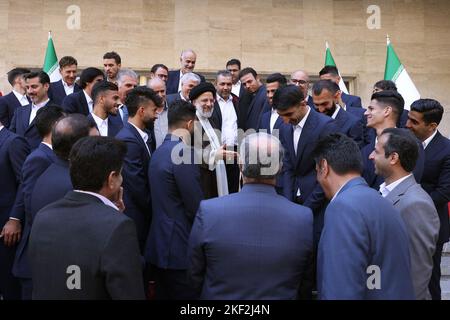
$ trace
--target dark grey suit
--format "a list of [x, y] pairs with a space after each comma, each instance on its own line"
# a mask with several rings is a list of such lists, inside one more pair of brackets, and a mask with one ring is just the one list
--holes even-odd
[[[139, 251], [135, 225], [132, 220], [125, 215], [106, 205], [99, 199], [93, 195], [71, 191], [64, 198], [45, 207], [36, 215], [30, 237], [29, 244], [29, 257], [32, 270], [33, 284], [33, 299], [144, 299], [142, 272], [142, 263]], [[69, 266], [80, 266], [80, 289], [70, 289], [67, 284], [76, 283], [71, 276], [75, 277], [74, 271], [67, 270]]]
[[403, 181], [390, 192], [385, 198], [393, 202], [395, 208], [400, 212], [406, 227], [409, 237], [409, 243], [411, 263], [411, 273], [416, 299], [420, 300], [431, 299], [431, 296], [428, 287], [433, 267], [433, 255], [435, 251], [439, 234], [440, 220], [433, 202], [431, 198], [425, 191], [416, 181], [412, 175]]

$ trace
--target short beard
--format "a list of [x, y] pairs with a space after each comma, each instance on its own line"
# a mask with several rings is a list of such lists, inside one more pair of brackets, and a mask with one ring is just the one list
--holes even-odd
[[196, 106], [197, 114], [202, 117], [208, 119], [212, 116], [214, 110], [213, 108], [208, 112], [205, 113], [203, 110], [203, 108], [199, 107]]

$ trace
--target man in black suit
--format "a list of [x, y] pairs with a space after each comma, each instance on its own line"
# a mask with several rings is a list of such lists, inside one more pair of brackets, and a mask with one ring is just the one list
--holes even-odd
[[92, 122], [95, 123], [101, 136], [106, 136], [113, 137], [123, 128], [123, 123], [118, 111], [118, 109], [120, 102], [117, 85], [108, 81], [103, 81], [94, 85], [92, 92], [92, 96], [94, 103], [93, 112], [86, 117]]
[[157, 94], [152, 90], [143, 86], [135, 88], [129, 92], [125, 101], [129, 112], [129, 116], [128, 121], [116, 136], [116, 138], [126, 143], [127, 147], [127, 152], [125, 157], [122, 171], [123, 179], [125, 214], [134, 220], [137, 229], [137, 233], [141, 252], [143, 252], [149, 229], [152, 215], [150, 190], [147, 176], [151, 155], [154, 151], [151, 144], [152, 135], [147, 129], [149, 123], [154, 121], [157, 117], [157, 112], [161, 110], [161, 100]]
[[106, 80], [104, 74], [100, 69], [92, 67], [88, 67], [81, 72], [80, 79], [80, 83], [82, 90], [71, 94], [64, 98], [62, 105], [63, 109], [68, 113], [79, 113], [88, 116], [93, 110], [92, 87], [98, 82]]
[[15, 68], [8, 72], [8, 81], [12, 87], [12, 92], [4, 96], [0, 97], [0, 122], [7, 128], [9, 128], [12, 119], [16, 108], [30, 104], [31, 102], [26, 95], [26, 89], [24, 75], [31, 72], [29, 69], [21, 68]]
[[56, 82], [51, 82], [48, 94], [50, 99], [60, 107], [65, 97], [71, 94], [82, 90], [75, 82], [77, 70], [77, 60], [70, 56], [65, 56], [60, 59], [59, 64], [59, 70], [62, 79]]
[[[181, 89], [181, 79], [183, 75], [190, 72], [194, 72], [196, 61], [196, 57], [197, 59], [196, 53], [191, 49], [183, 50], [180, 56], [180, 62], [181, 68], [177, 70], [169, 71], [168, 79], [167, 84], [167, 94], [171, 94], [178, 93]], [[200, 74], [196, 73], [200, 78], [202, 83], [206, 79]]]
[[28, 145], [24, 138], [17, 135], [7, 130], [0, 121], [0, 174], [1, 178], [0, 189], [0, 226], [4, 226], [0, 234], [0, 298], [7, 300], [15, 300], [20, 299], [20, 285], [16, 278], [14, 278], [11, 271], [14, 259], [16, 249], [15, 245], [20, 238], [20, 230], [10, 228], [14, 222], [7, 224], [10, 219], [10, 210], [12, 209], [17, 192], [21, 183], [21, 172], [22, 166], [30, 150]]
[[103, 59], [103, 61], [104, 71], [107, 77], [107, 81], [117, 84], [117, 75], [121, 67], [121, 59], [120, 55], [113, 51], [104, 54]]
[[441, 294], [440, 281], [441, 275], [441, 271], [440, 267], [443, 244], [448, 241], [450, 237], [449, 214], [447, 205], [450, 200], [450, 141], [439, 133], [438, 127], [442, 119], [444, 109], [438, 101], [431, 99], [420, 99], [412, 103], [407, 122], [406, 127], [411, 130], [422, 143], [425, 149], [425, 166], [421, 184], [423, 188], [431, 197], [434, 203], [438, 213], [440, 221], [440, 231], [435, 253], [433, 257], [433, 269], [431, 279], [429, 285], [429, 289], [433, 300], [441, 300]]
[[[338, 70], [335, 66], [326, 66], [320, 70], [319, 74], [320, 80], [330, 80], [334, 82], [339, 85], [340, 80], [341, 82], [341, 77]], [[350, 95], [345, 93], [346, 92], [342, 92], [341, 98], [343, 102], [339, 105], [344, 105], [345, 103], [345, 108], [350, 107], [357, 107], [362, 108], [362, 104], [361, 99], [359, 96]]]
[[13, 270], [15, 275], [20, 278], [23, 292], [23, 299], [27, 300], [31, 299], [31, 295], [33, 284], [28, 252], [29, 234], [32, 229], [37, 212], [47, 205], [64, 197], [67, 192], [73, 189], [69, 174], [69, 165], [68, 158], [71, 148], [75, 142], [89, 134], [89, 123], [85, 116], [78, 114], [72, 114], [58, 121], [52, 130], [52, 146], [56, 157], [53, 162], [48, 167], [36, 180], [31, 194], [29, 206], [26, 210], [26, 226], [27, 231], [22, 238], [17, 251]]
[[312, 108], [315, 109], [312, 96], [310, 96], [308, 91], [310, 82], [309, 75], [303, 70], [296, 70], [291, 74], [290, 83], [296, 85], [303, 93], [307, 100], [307, 104]]
[[239, 77], [239, 73], [241, 70], [241, 64], [240, 60], [234, 58], [229, 60], [226, 64], [226, 69], [231, 73], [232, 77], [232, 93], [239, 98], [240, 97], [241, 97], [245, 90], [244, 86], [242, 85], [240, 80]]
[[335, 127], [335, 131], [343, 133], [354, 140], [361, 149], [364, 145], [364, 134], [362, 122], [356, 117], [346, 111], [339, 106], [338, 102], [340, 99], [341, 92], [337, 84], [329, 80], [320, 80], [314, 84], [312, 89], [313, 95], [313, 100], [318, 112], [326, 115], [334, 119], [333, 126]]
[[169, 107], [173, 102], [178, 100], [182, 100], [190, 102], [189, 94], [193, 87], [194, 87], [201, 83], [201, 79], [197, 74], [190, 72], [184, 74], [181, 78], [180, 82], [181, 84], [181, 88], [180, 92], [175, 93], [167, 95], [167, 102]]
[[34, 287], [33, 292], [33, 299], [68, 299], [78, 300], [109, 299], [144, 299], [144, 293], [142, 275], [142, 264], [134, 224], [131, 219], [120, 213], [115, 203], [120, 197], [122, 179], [121, 170], [126, 151], [125, 143], [106, 137], [90, 137], [80, 140], [74, 147], [70, 154], [70, 178], [75, 190], [68, 192], [64, 198], [46, 207], [36, 216], [30, 238], [30, 262], [32, 267]]
[[[215, 84], [216, 90], [216, 95], [213, 109], [213, 113], [210, 120], [214, 128], [220, 130], [219, 138], [224, 146], [225, 145], [228, 150], [237, 151], [238, 141], [239, 136], [238, 131], [238, 97], [232, 94], [232, 76], [230, 72], [226, 70], [217, 72]], [[239, 177], [240, 173], [238, 164], [236, 159], [225, 160], [225, 166], [227, 175], [228, 189], [229, 193], [234, 193], [239, 191]]]
[[238, 117], [240, 121], [239, 128], [245, 130], [252, 129], [257, 130], [260, 122], [262, 113], [266, 111], [270, 110], [266, 95], [266, 88], [261, 82], [256, 72], [253, 68], [248, 67], [241, 70], [239, 74], [240, 80], [246, 91], [240, 98], [239, 105], [239, 111], [240, 115]]
[[52, 105], [53, 103], [48, 96], [48, 92], [50, 84], [50, 79], [46, 72], [40, 71], [30, 73], [25, 76], [25, 79], [27, 94], [32, 101], [32, 103], [22, 108], [16, 109], [10, 126], [10, 130], [21, 136], [25, 137], [32, 150], [36, 149], [41, 141], [41, 139], [35, 125], [34, 120], [38, 110], [48, 105]]

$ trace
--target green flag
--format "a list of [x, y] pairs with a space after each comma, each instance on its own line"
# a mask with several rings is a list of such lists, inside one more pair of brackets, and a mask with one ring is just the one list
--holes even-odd
[[58, 62], [51, 34], [51, 32], [49, 32], [48, 37], [48, 42], [44, 61], [43, 70], [45, 72], [49, 75], [51, 82], [53, 82], [57, 81], [61, 79], [61, 76], [59, 70]]
[[[332, 55], [327, 40], [326, 43], [326, 51], [325, 62], [325, 66], [332, 66], [337, 67], [334, 59]], [[346, 93], [347, 94], [348, 94], [348, 90], [343, 80], [342, 75], [341, 77], [339, 73], [340, 78], [339, 85], [341, 91]]]
[[405, 109], [409, 110], [412, 103], [420, 98], [420, 94], [399, 59], [392, 45], [388, 35], [387, 40], [387, 53], [384, 79], [393, 81], [396, 84], [398, 92], [401, 94], [405, 101]]

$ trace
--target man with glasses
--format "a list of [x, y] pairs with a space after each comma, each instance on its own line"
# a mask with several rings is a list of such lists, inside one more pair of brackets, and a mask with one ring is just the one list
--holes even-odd
[[310, 80], [308, 75], [305, 71], [301, 70], [295, 70], [291, 75], [290, 83], [293, 84], [298, 87], [303, 93], [304, 97], [306, 97], [307, 103], [311, 108], [316, 109], [316, 108], [313, 102], [313, 98], [308, 93]]

